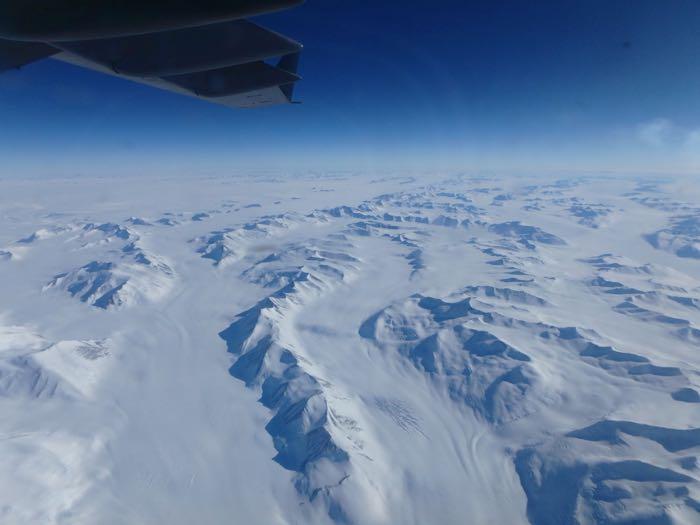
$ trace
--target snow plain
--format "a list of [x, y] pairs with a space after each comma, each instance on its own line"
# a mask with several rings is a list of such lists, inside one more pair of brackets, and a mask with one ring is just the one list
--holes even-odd
[[699, 524], [700, 516], [700, 184], [692, 178], [574, 177], [368, 176], [340, 173], [326, 175], [168, 178], [0, 180], [0, 522], [80, 524], [532, 524]]

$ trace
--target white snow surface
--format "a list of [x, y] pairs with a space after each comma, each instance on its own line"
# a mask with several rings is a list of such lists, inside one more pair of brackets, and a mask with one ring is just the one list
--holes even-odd
[[388, 176], [337, 173], [329, 175], [89, 178], [0, 181], [0, 523], [7, 524], [451, 524], [700, 524], [700, 184], [693, 178], [615, 176], [551, 177], [442, 175]]

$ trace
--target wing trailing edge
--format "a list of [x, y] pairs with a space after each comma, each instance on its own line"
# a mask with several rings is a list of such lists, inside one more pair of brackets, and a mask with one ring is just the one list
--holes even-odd
[[[130, 32], [128, 27], [119, 22], [119, 34], [96, 39], [91, 32], [89, 38], [67, 39], [65, 31], [60, 39], [43, 41], [15, 40], [1, 39], [8, 32], [0, 22], [0, 72], [20, 67], [45, 58], [52, 58], [107, 74], [122, 77], [140, 83], [232, 107], [258, 107], [277, 104], [292, 103], [295, 83], [299, 80], [298, 67], [302, 45], [296, 41], [244, 19], [217, 20], [205, 25], [197, 25], [196, 21], [180, 17], [174, 27], [150, 32]], [[268, 11], [299, 5], [301, 0], [273, 0], [265, 3]], [[193, 0], [176, 0], [175, 4], [192, 4], [192, 9], [201, 15], [201, 10]], [[255, 2], [245, 1], [235, 4], [244, 11], [252, 9]], [[35, 3], [70, 2], [74, 0], [34, 0]], [[86, 20], [81, 19], [80, 26], [87, 31]], [[7, 0], [11, 4], [25, 0]], [[28, 29], [23, 35], [34, 34]]]
[[56, 54], [59, 50], [49, 45], [38, 42], [19, 42], [0, 39], [0, 72], [20, 68], [33, 62], [47, 58]]

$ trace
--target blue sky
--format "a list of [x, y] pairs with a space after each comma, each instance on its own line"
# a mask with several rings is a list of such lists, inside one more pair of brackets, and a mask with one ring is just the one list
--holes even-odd
[[305, 43], [301, 71], [304, 77], [296, 93], [304, 104], [238, 112], [48, 60], [0, 77], [0, 176], [23, 174], [225, 172], [255, 169], [467, 169], [691, 171], [700, 165], [700, 3], [691, 1], [619, 0], [466, 2], [310, 0], [299, 9], [262, 18], [258, 21]]

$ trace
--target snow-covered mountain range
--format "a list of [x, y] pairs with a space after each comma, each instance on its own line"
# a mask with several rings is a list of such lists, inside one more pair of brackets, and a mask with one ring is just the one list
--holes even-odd
[[328, 175], [182, 178], [0, 180], [0, 523], [113, 524], [524, 524], [698, 524], [700, 518], [700, 186], [694, 178], [578, 177], [369, 176], [340, 173]]

